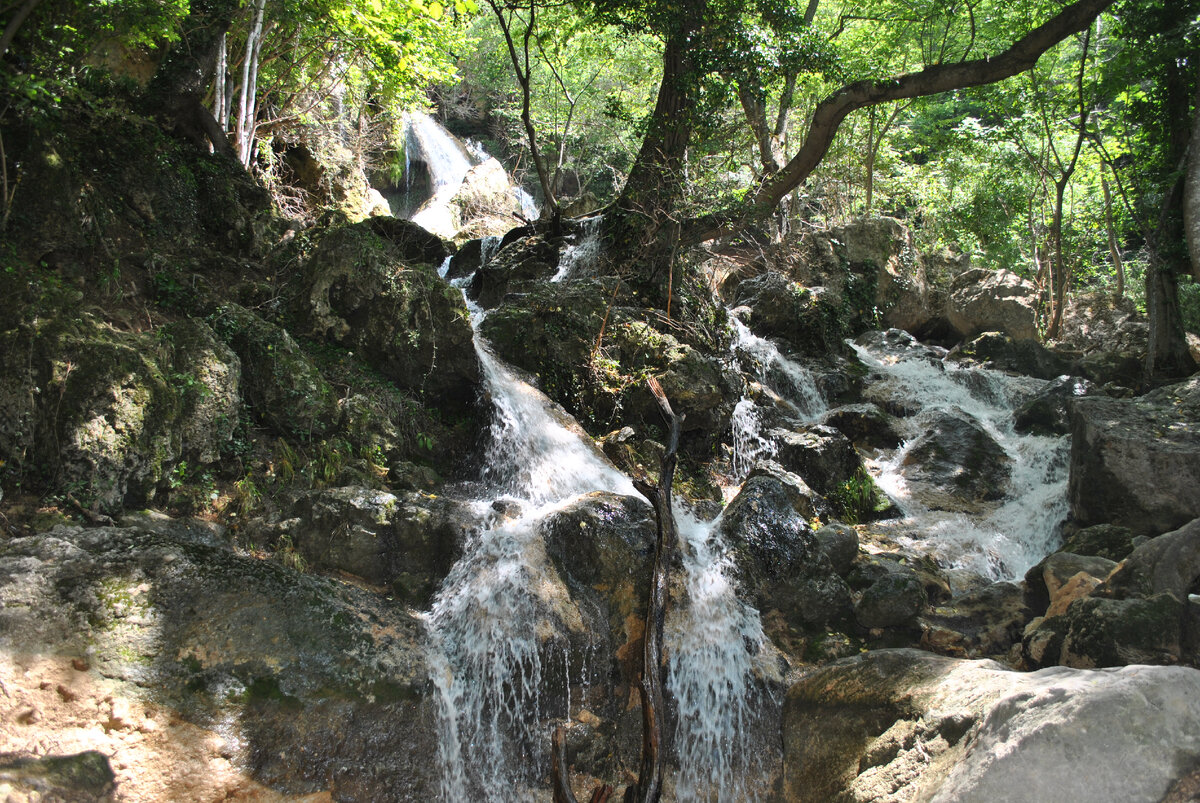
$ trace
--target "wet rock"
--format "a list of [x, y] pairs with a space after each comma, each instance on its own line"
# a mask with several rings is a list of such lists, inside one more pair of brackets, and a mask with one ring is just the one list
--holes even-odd
[[588, 622], [588, 630], [603, 640], [592, 648], [593, 663], [603, 664], [605, 660], [615, 660], [622, 669], [625, 683], [635, 681], [639, 670], [646, 595], [653, 566], [657, 529], [652, 509], [643, 499], [595, 491], [549, 517], [542, 526], [547, 553]]
[[1034, 612], [1025, 599], [1025, 592], [1015, 583], [1003, 582], [991, 584], [946, 601], [921, 615], [917, 623], [922, 632], [921, 647], [943, 655], [974, 658], [1006, 655], [1015, 643], [1021, 642], [1025, 627], [1034, 616]]
[[1014, 428], [1017, 432], [1048, 436], [1067, 435], [1070, 431], [1070, 418], [1068, 408], [1070, 400], [1084, 396], [1105, 395], [1102, 391], [1087, 380], [1077, 377], [1063, 376], [1055, 379], [1035, 396], [1022, 404], [1014, 412]]
[[809, 288], [795, 283], [779, 272], [769, 271], [744, 281], [738, 286], [733, 306], [746, 307], [749, 311], [747, 323], [756, 334], [763, 337], [779, 338], [791, 344], [799, 354], [817, 357], [843, 352], [842, 338], [849, 334], [841, 315], [838, 300], [833, 298], [821, 287]]
[[849, 439], [832, 427], [821, 425], [813, 425], [794, 430], [772, 429], [766, 435], [777, 446], [776, 459], [785, 469], [798, 475], [811, 487], [824, 495], [832, 495], [839, 486], [854, 476], [862, 466], [862, 461]]
[[410, 259], [411, 255], [446, 253], [409, 225], [403, 228], [387, 223], [394, 240], [379, 235], [375, 228], [383, 226], [374, 219], [356, 225], [340, 227], [323, 237], [305, 268], [300, 290], [293, 304], [309, 333], [353, 351], [403, 389], [463, 413], [473, 409], [481, 379], [471, 326], [459, 291], [445, 283], [436, 273], [436, 264]]
[[822, 418], [822, 423], [839, 431], [856, 446], [877, 449], [893, 449], [899, 446], [903, 439], [897, 430], [893, 419], [875, 404], [862, 403], [841, 406], [827, 412]]
[[546, 280], [553, 276], [558, 269], [559, 251], [555, 244], [538, 235], [531, 235], [504, 245], [494, 257], [477, 271], [467, 290], [467, 296], [487, 310], [499, 305], [507, 293], [523, 289], [525, 284], [533, 280]]
[[1133, 400], [1093, 397], [1071, 399], [1070, 406], [1072, 439], [1068, 495], [1074, 520], [1082, 526], [1111, 523], [1127, 527], [1137, 534], [1154, 536], [1174, 529], [1200, 516], [1200, 377], [1162, 388]]
[[363, 225], [380, 238], [386, 241], [390, 250], [398, 259], [408, 263], [416, 263], [436, 267], [440, 265], [449, 254], [445, 243], [438, 237], [417, 224], [405, 219], [389, 216], [372, 217]]
[[1072, 603], [1064, 615], [1065, 627], [1061, 652], [1056, 663], [1079, 668], [1108, 667], [1136, 664], [1176, 664], [1181, 658], [1181, 618], [1184, 606], [1170, 594], [1159, 594], [1148, 598], [1108, 599], [1091, 596], [1081, 598]]
[[1200, 671], [1176, 667], [1132, 667], [1104, 672], [1057, 669], [1026, 674], [1008, 671], [992, 661], [962, 661], [910, 650], [882, 650], [847, 659], [808, 672], [789, 689], [785, 705], [783, 735], [785, 755], [780, 797], [787, 800], [928, 801], [967, 803], [1019, 798], [1062, 803], [1083, 799], [1114, 803], [1157, 803], [1172, 782], [1190, 772], [1200, 753]]
[[834, 571], [840, 576], [845, 576], [850, 570], [859, 553], [859, 539], [857, 531], [847, 525], [834, 523], [826, 525], [817, 530], [815, 534], [820, 551], [825, 555]]
[[129, 527], [85, 529], [59, 526], [50, 532], [7, 542], [0, 548], [0, 645], [6, 651], [80, 658], [121, 697], [170, 712], [171, 720], [204, 730], [216, 722], [238, 722], [238, 739], [230, 742], [224, 757], [245, 774], [287, 796], [326, 791], [335, 800], [429, 800], [437, 794], [436, 713], [429, 697], [420, 621], [402, 606], [342, 582], [297, 573], [274, 563], [251, 559], [197, 538], [186, 529]]
[[484, 257], [491, 258], [498, 249], [500, 241], [496, 236], [469, 240], [461, 246], [451, 259], [445, 278], [449, 280], [456, 279], [462, 279], [475, 273], [485, 261]]
[[302, 438], [321, 437], [336, 429], [340, 416], [335, 392], [288, 332], [233, 302], [223, 302], [215, 306], [209, 317], [210, 326], [237, 354], [241, 362], [244, 393], [254, 414], [278, 432]]
[[956, 276], [950, 284], [946, 306], [945, 317], [958, 336], [965, 339], [972, 338], [984, 332], [1000, 332], [1015, 341], [1036, 341], [1038, 336], [1037, 327], [1037, 310], [1038, 290], [1033, 284], [1006, 270], [993, 271], [982, 268], [974, 268]]
[[980, 503], [1002, 499], [1008, 490], [1012, 460], [982, 426], [964, 414], [941, 414], [928, 424], [924, 433], [914, 441], [903, 459], [903, 472], [915, 496], [932, 509], [970, 511], [979, 509]]
[[835, 572], [808, 523], [813, 514], [813, 493], [799, 477], [770, 462], [762, 462], [752, 471], [736, 498], [727, 506], [720, 525], [733, 554], [738, 585], [764, 613], [778, 609], [789, 625], [796, 628], [819, 627], [845, 619], [850, 613], [850, 591]]
[[1036, 340], [1017, 340], [1002, 332], [986, 332], [969, 342], [958, 346], [949, 353], [949, 359], [1013, 373], [1049, 380], [1064, 375], [1078, 372], [1078, 365], [1061, 354], [1048, 349]]
[[105, 803], [114, 799], [114, 786], [115, 776], [106, 755], [94, 750], [71, 755], [51, 755], [39, 757], [16, 757], [0, 755], [0, 789], [6, 792], [7, 801], [61, 801], [65, 803]]

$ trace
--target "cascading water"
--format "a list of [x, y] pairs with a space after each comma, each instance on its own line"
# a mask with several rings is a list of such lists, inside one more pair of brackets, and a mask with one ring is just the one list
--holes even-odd
[[[743, 322], [731, 313], [730, 319], [735, 335], [731, 347], [733, 356], [747, 374], [756, 377], [760, 384], [768, 388], [786, 404], [795, 419], [802, 423], [814, 422], [827, 408], [827, 403], [817, 384], [811, 371], [783, 355], [771, 341], [753, 334]], [[757, 460], [773, 457], [777, 451], [775, 445], [761, 435], [761, 417], [758, 406], [751, 396], [743, 396], [734, 409], [731, 421], [733, 445], [732, 467], [734, 478], [741, 479], [747, 475]]]
[[602, 490], [629, 495], [637, 493], [630, 480], [607, 463], [581, 435], [568, 428], [551, 412], [552, 403], [505, 366], [477, 333], [482, 314], [475, 313], [476, 348], [495, 410], [483, 477], [489, 496], [474, 503], [480, 524], [444, 582], [427, 617], [431, 679], [438, 690], [441, 723], [440, 758], [443, 770], [442, 800], [457, 801], [531, 785], [544, 770], [545, 733], [540, 732], [543, 640], [551, 638], [543, 624], [555, 616], [555, 601], [547, 597], [554, 584], [539, 527], [546, 516], [591, 491]]
[[[1069, 439], [1019, 434], [1013, 428], [1013, 402], [1046, 383], [979, 368], [965, 368], [943, 361], [918, 348], [899, 351], [851, 344], [864, 363], [875, 373], [881, 375], [889, 393], [919, 411], [899, 421], [907, 441], [897, 450], [868, 463], [876, 482], [900, 507], [905, 518], [878, 525], [901, 543], [932, 555], [947, 567], [967, 569], [992, 579], [1012, 579], [1052, 552], [1068, 510], [1066, 497]], [[911, 492], [905, 459], [914, 442], [941, 415], [965, 416], [979, 425], [1003, 451], [1011, 465], [1008, 493], [992, 509], [973, 514], [933, 509]]]
[[[410, 189], [414, 162], [422, 162], [428, 174], [432, 196], [421, 204], [420, 199], [406, 199], [405, 208], [412, 208], [416, 203], [420, 205], [410, 219], [428, 230], [447, 237], [453, 236], [456, 226], [450, 202], [459, 191], [470, 169], [493, 159], [478, 142], [468, 141], [465, 145], [429, 115], [418, 112], [406, 113], [405, 156], [405, 185]], [[528, 220], [536, 219], [540, 212], [534, 199], [522, 188], [514, 186], [512, 190], [513, 200]]]
[[595, 216], [590, 218], [586, 218], [581, 222], [582, 227], [576, 241], [565, 249], [560, 259], [558, 271], [549, 280], [556, 283], [566, 280], [579, 267], [588, 267], [598, 258], [600, 249], [600, 240], [599, 235], [601, 216]]
[[704, 524], [682, 510], [675, 511], [680, 533], [687, 605], [671, 611], [666, 624], [666, 638], [669, 655], [668, 686], [679, 708], [675, 736], [678, 767], [675, 798], [680, 801], [710, 801], [728, 803], [757, 799], [762, 754], [756, 750], [753, 734], [765, 700], [754, 679], [755, 660], [761, 658], [765, 639], [758, 611], [737, 598], [730, 551], [720, 536], [719, 520]]

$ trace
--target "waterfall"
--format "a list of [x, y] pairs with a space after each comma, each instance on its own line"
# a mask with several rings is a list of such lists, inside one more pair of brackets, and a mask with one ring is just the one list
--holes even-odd
[[738, 599], [732, 573], [732, 555], [720, 536], [719, 520], [703, 524], [683, 511], [675, 511], [680, 533], [684, 584], [688, 605], [672, 610], [667, 620], [668, 686], [679, 707], [675, 738], [678, 766], [675, 798], [680, 801], [713, 801], [717, 803], [733, 803], [755, 799], [762, 754], [755, 749], [753, 734], [764, 701], [755, 687], [754, 668], [765, 639], [758, 611]]
[[549, 597], [554, 584], [539, 527], [545, 517], [591, 491], [603, 490], [626, 495], [637, 494], [630, 480], [606, 462], [583, 435], [568, 428], [553, 412], [553, 403], [503, 364], [478, 333], [480, 314], [474, 314], [475, 343], [486, 386], [495, 407], [482, 480], [488, 493], [473, 504], [480, 523], [449, 573], [426, 618], [431, 679], [439, 694], [440, 735], [439, 758], [443, 769], [442, 800], [453, 801], [477, 798], [503, 788], [512, 797], [519, 788], [533, 786], [545, 771], [548, 735], [540, 730], [543, 643], [555, 630], [540, 625], [561, 616], [561, 602]]
[[[1016, 578], [1053, 550], [1068, 511], [1066, 492], [1069, 438], [1017, 434], [1013, 429], [1013, 403], [1046, 383], [1025, 377], [1011, 377], [989, 369], [967, 368], [943, 362], [918, 348], [901, 351], [851, 344], [864, 363], [882, 377], [890, 391], [918, 410], [916, 414], [899, 420], [907, 440], [899, 449], [868, 463], [876, 482], [902, 509], [904, 519], [880, 525], [901, 543], [931, 554], [948, 567], [968, 569], [995, 580]], [[913, 443], [926, 429], [935, 416], [947, 413], [966, 416], [979, 425], [1003, 450], [1011, 462], [1010, 490], [994, 509], [978, 515], [931, 509], [911, 494], [905, 475], [905, 458]]]
[[[782, 354], [772, 342], [753, 334], [745, 324], [731, 313], [730, 320], [735, 334], [730, 351], [745, 373], [754, 377], [784, 401], [795, 418], [803, 423], [815, 422], [828, 407], [811, 371]], [[761, 418], [757, 404], [749, 395], [744, 395], [735, 407], [731, 420], [733, 445], [732, 466], [733, 478], [744, 479], [757, 460], [773, 457], [777, 451], [775, 445], [761, 435]]]
[[[430, 115], [419, 112], [410, 112], [405, 115], [405, 190], [411, 193], [413, 186], [412, 178], [415, 164], [421, 161], [429, 175], [431, 196], [426, 200], [407, 198], [403, 208], [415, 210], [410, 219], [428, 230], [448, 237], [453, 236], [456, 226], [450, 203], [462, 186], [469, 170], [494, 158], [479, 143], [471, 140], [464, 144], [448, 131]], [[540, 210], [530, 194], [515, 184], [512, 189], [514, 208], [520, 208], [526, 219], [532, 220], [538, 217]]]
[[599, 256], [600, 250], [600, 240], [599, 236], [601, 216], [596, 216], [584, 219], [580, 222], [582, 227], [575, 242], [565, 248], [559, 262], [559, 268], [549, 281], [557, 283], [567, 279], [579, 267], [585, 268], [593, 264]]

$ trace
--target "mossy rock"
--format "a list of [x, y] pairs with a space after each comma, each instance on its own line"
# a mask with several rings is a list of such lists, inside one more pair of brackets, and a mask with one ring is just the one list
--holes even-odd
[[371, 221], [337, 228], [325, 235], [308, 261], [292, 307], [309, 334], [352, 350], [400, 388], [463, 412], [474, 406], [481, 376], [467, 313], [459, 291], [443, 282], [428, 259], [444, 253], [434, 241], [398, 224]]
[[240, 358], [246, 398], [256, 416], [278, 433], [304, 439], [321, 437], [334, 431], [340, 419], [336, 393], [287, 331], [233, 302], [223, 302], [214, 307], [209, 317], [209, 324]]

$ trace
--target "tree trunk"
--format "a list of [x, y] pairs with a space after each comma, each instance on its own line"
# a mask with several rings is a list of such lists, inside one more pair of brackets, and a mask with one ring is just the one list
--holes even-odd
[[1110, 257], [1113, 263], [1117, 281], [1116, 298], [1123, 298], [1125, 291], [1125, 273], [1113, 218], [1111, 190], [1106, 175], [1106, 166], [1103, 161], [1100, 166], [1101, 176], [1101, 185], [1103, 197], [1105, 222]]
[[1145, 276], [1147, 312], [1149, 326], [1145, 375], [1145, 382], [1151, 385], [1190, 375], [1197, 368], [1189, 352], [1178, 301], [1178, 276], [1186, 271], [1188, 259], [1184, 251], [1181, 213], [1184, 180], [1182, 176], [1172, 187], [1164, 201], [1157, 228], [1147, 239], [1149, 259]]
[[1200, 283], [1200, 81], [1198, 81], [1197, 97], [1193, 100], [1193, 112], [1187, 154], [1183, 208], [1184, 230], [1188, 247], [1191, 275]]
[[165, 118], [168, 125], [179, 135], [207, 149], [210, 143], [215, 150], [232, 154], [232, 148], [222, 128], [202, 103], [214, 74], [222, 37], [230, 27], [239, 7], [239, 0], [192, 0], [187, 20], [182, 27], [183, 33], [160, 64], [146, 91], [145, 102], [151, 112]]

